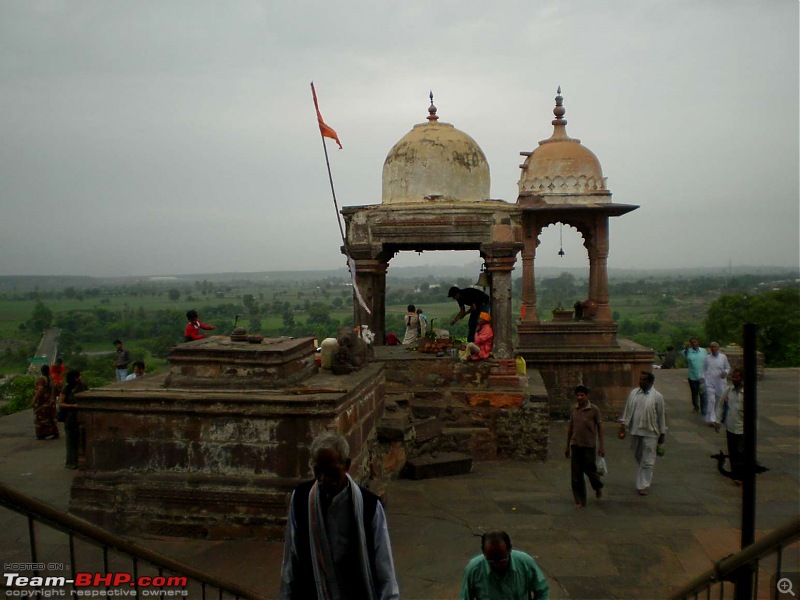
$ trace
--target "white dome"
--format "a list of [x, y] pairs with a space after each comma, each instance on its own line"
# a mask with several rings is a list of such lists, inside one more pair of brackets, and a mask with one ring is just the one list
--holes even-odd
[[382, 204], [407, 203], [423, 203], [439, 201], [454, 201], [471, 202], [485, 200], [490, 197], [490, 174], [485, 155], [474, 139], [451, 124], [438, 122], [435, 107], [430, 105], [428, 122], [417, 125], [394, 145], [386, 157], [383, 168], [382, 187]]

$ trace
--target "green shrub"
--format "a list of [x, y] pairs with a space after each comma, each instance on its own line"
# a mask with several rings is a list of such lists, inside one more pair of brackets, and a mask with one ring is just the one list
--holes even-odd
[[1, 412], [6, 415], [11, 414], [32, 408], [32, 403], [34, 392], [34, 387], [36, 376], [30, 375], [22, 375], [13, 377], [0, 386], [0, 401], [4, 402]]

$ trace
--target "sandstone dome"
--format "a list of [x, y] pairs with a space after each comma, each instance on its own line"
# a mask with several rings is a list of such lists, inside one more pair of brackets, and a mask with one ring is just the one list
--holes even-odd
[[[565, 110], [559, 88], [554, 111], [556, 118], [552, 121], [554, 132], [550, 138], [539, 142], [539, 147], [532, 152], [521, 153], [526, 159], [520, 167], [522, 171], [519, 183], [519, 191], [521, 195], [541, 195], [548, 201], [553, 203], [610, 202], [610, 196], [599, 160], [593, 152], [581, 144], [580, 140], [567, 136], [566, 129]], [[550, 194], [561, 198], [547, 199]], [[590, 197], [580, 198], [585, 195]]]
[[485, 155], [473, 138], [448, 123], [439, 123], [432, 97], [426, 124], [418, 124], [392, 147], [384, 162], [382, 178], [382, 204], [451, 202], [472, 202], [486, 200], [490, 195], [490, 171]]

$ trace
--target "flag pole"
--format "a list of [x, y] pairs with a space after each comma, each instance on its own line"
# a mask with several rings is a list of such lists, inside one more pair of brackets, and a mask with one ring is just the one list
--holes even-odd
[[310, 84], [319, 126], [331, 191], [336, 215], [337, 223], [339, 227], [343, 250], [347, 260], [347, 265], [351, 275], [355, 295], [358, 302], [367, 314], [371, 315], [372, 312], [364, 300], [356, 283], [356, 269], [355, 262], [349, 254], [345, 233], [342, 224], [332, 176], [331, 168], [325, 140], [326, 135], [335, 140], [341, 150], [342, 146], [335, 131], [325, 124], [320, 113], [313, 80]]
[[[344, 230], [341, 222], [339, 209], [334, 186], [329, 158], [325, 141], [325, 136], [322, 127], [322, 118], [319, 109], [313, 81], [311, 83], [312, 95], [314, 100], [315, 108], [317, 112], [318, 121], [320, 125], [320, 134], [323, 147], [326, 164], [333, 201], [337, 220], [343, 245], [346, 251], [346, 242]], [[336, 139], [337, 143], [339, 142], [338, 137]]]
[[337, 223], [338, 224], [343, 245], [346, 251], [346, 243], [344, 231], [341, 221], [339, 209], [334, 186], [328, 152], [327, 151], [327, 146], [325, 142], [325, 138], [320, 131], [321, 137], [321, 141], [323, 146], [326, 164], [333, 201], [336, 215]]

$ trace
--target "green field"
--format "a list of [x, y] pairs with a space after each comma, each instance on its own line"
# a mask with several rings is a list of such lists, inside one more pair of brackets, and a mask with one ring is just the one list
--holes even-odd
[[[182, 340], [186, 309], [197, 308], [202, 320], [218, 327], [215, 333], [230, 334], [237, 314], [239, 325], [266, 336], [313, 336], [321, 339], [335, 334], [341, 326], [352, 326], [352, 290], [346, 277], [231, 278], [208, 276], [211, 281], [186, 279], [126, 284], [97, 280], [83, 288], [73, 280], [61, 288], [51, 278], [7, 281], [0, 279], [0, 373], [12, 373], [24, 370], [45, 326], [60, 327], [59, 349], [76, 360], [81, 354], [112, 351], [111, 342], [118, 337], [153, 364], [162, 361], [171, 347]], [[747, 275], [732, 281], [723, 277], [651, 277], [635, 280], [613, 280], [609, 282], [610, 306], [621, 336], [663, 352], [670, 346], [680, 347], [692, 335], [704, 336], [704, 324], [709, 306], [724, 293], [755, 294], [765, 285], [760, 276]], [[386, 329], [402, 337], [405, 327], [403, 321], [408, 303], [422, 309], [435, 328], [448, 330], [453, 337], [465, 337], [467, 327], [466, 318], [452, 327], [448, 322], [459, 311], [456, 303], [446, 297], [447, 279], [429, 277], [387, 278], [386, 303]], [[588, 282], [566, 273], [536, 281], [539, 319], [551, 320], [551, 310], [560, 305], [567, 308], [587, 297]], [[521, 281], [518, 277], [512, 284], [512, 315], [518, 316], [521, 302]], [[781, 284], [796, 287], [795, 279], [785, 279]], [[455, 285], [469, 285], [458, 278]], [[722, 344], [735, 340], [719, 339]]]

